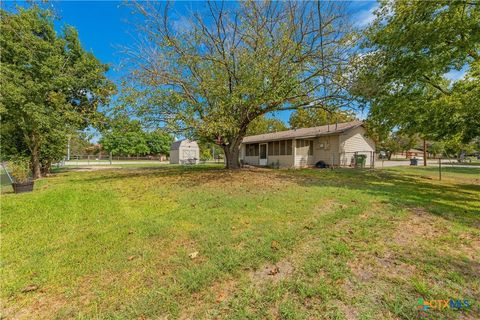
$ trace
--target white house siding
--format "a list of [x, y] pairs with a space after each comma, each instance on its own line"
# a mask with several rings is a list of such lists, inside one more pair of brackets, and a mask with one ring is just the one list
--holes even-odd
[[339, 165], [339, 135], [333, 135], [331, 136], [325, 136], [319, 137], [315, 139], [314, 146], [314, 154], [315, 164], [319, 161], [323, 161], [327, 164], [332, 165]]
[[267, 163], [272, 166], [277, 166], [277, 165], [281, 168], [290, 168], [294, 166], [294, 159], [293, 155], [267, 155]]
[[245, 156], [244, 158], [244, 162], [247, 164], [254, 165], [259, 165], [259, 157], [257, 156]]
[[[297, 139], [294, 144], [295, 148], [295, 152], [294, 153], [295, 157], [294, 166], [297, 167], [303, 167], [310, 166], [315, 164], [315, 154], [311, 155], [308, 154], [309, 146], [297, 147], [297, 141], [302, 140], [313, 140], [311, 139]], [[314, 144], [315, 146], [315, 141]]]
[[373, 140], [365, 136], [366, 131], [363, 127], [359, 127], [348, 131], [344, 134], [340, 135], [340, 145], [341, 161], [341, 165], [349, 165], [352, 157], [355, 152], [358, 152], [367, 156], [366, 163], [368, 165], [371, 163], [373, 154], [375, 150], [375, 144]]

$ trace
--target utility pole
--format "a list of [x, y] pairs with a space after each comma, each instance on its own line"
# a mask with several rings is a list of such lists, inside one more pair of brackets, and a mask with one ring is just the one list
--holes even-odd
[[426, 141], [427, 140], [423, 139], [423, 158], [424, 166], [427, 166], [427, 154], [426, 145]]
[[440, 155], [439, 160], [439, 180], [442, 180], [442, 173], [441, 162], [441, 158], [442, 158]]
[[70, 161], [70, 145], [71, 137], [69, 134], [68, 138], [67, 147], [67, 161]]

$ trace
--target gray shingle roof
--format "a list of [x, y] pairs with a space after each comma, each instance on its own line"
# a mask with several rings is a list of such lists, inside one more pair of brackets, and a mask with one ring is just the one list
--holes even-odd
[[363, 122], [357, 120], [350, 122], [326, 125], [322, 126], [307, 128], [303, 128], [258, 135], [244, 137], [242, 143], [252, 143], [270, 141], [291, 139], [312, 138], [325, 135], [339, 134], [352, 129], [363, 125]]
[[181, 144], [184, 140], [180, 140], [173, 142], [171, 145], [170, 150], [179, 150], [179, 148]]
[[172, 143], [170, 148], [171, 152], [173, 150], [179, 150], [180, 147], [183, 143], [183, 146], [194, 147], [198, 147], [198, 145], [196, 141], [187, 139], [182, 139], [184, 140], [179, 140]]

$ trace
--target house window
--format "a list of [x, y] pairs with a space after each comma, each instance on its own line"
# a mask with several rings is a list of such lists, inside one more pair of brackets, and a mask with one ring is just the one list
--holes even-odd
[[271, 156], [273, 155], [273, 150], [274, 152], [273, 147], [273, 142], [269, 142], [268, 145], [268, 155]]
[[279, 141], [275, 141], [274, 143], [273, 141], [274, 147], [274, 155], [279, 155]]
[[308, 155], [313, 155], [313, 151], [314, 141], [312, 140], [297, 140], [296, 143], [296, 147], [299, 148], [303, 148], [308, 147]]
[[292, 155], [292, 140], [287, 140], [286, 143], [286, 155]]
[[278, 141], [274, 141], [268, 142], [268, 155], [271, 156], [275, 156], [292, 155], [293, 153], [292, 146], [292, 140], [282, 140]]
[[259, 154], [259, 145], [257, 144], [247, 144], [246, 147], [246, 156], [258, 156]]

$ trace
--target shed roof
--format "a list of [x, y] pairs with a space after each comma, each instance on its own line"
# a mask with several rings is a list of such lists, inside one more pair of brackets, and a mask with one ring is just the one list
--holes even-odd
[[171, 144], [171, 146], [170, 150], [179, 150], [180, 146], [183, 144], [193, 144], [197, 145], [196, 141], [193, 141], [188, 139], [184, 139], [182, 140], [176, 141]]
[[339, 134], [352, 129], [359, 127], [363, 125], [362, 121], [355, 120], [355, 121], [348, 122], [307, 128], [303, 128], [258, 135], [244, 137], [242, 143], [253, 143], [269, 141], [292, 139], [311, 138], [326, 135]]

